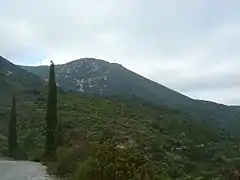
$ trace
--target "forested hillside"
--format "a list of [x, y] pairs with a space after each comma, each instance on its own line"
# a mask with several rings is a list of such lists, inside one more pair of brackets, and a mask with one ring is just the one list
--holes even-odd
[[[49, 165], [49, 170], [61, 175], [77, 179], [97, 179], [91, 176], [93, 172], [107, 173], [108, 177], [116, 176], [115, 172], [121, 173], [117, 177], [133, 179], [170, 179], [194, 179], [198, 178], [207, 179], [220, 178], [227, 176], [236, 176], [239, 169], [239, 139], [226, 132], [210, 121], [200, 121], [187, 113], [172, 109], [167, 106], [160, 106], [144, 100], [131, 94], [120, 96], [119, 94], [109, 96], [106, 98], [98, 96], [81, 94], [73, 92], [67, 92], [58, 87], [58, 118], [61, 124], [63, 143], [58, 149], [56, 153], [56, 158], [53, 163], [45, 162]], [[0, 71], [1, 96], [0, 109], [0, 121], [1, 129], [0, 144], [1, 142], [0, 150], [1, 154], [5, 155], [7, 150], [7, 127], [9, 120], [11, 100], [12, 95], [16, 94], [16, 100], [17, 124], [19, 139], [19, 151], [22, 158], [27, 158], [31, 160], [41, 160], [42, 154], [44, 150], [46, 102], [47, 98], [47, 85], [38, 77], [14, 65], [1, 58], [2, 65]], [[128, 174], [129, 171], [137, 173], [135, 174]], [[104, 168], [107, 164], [109, 168]]]

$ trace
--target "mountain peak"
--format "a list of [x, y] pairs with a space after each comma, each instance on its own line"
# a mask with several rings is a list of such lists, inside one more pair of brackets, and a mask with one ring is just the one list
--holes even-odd
[[110, 71], [111, 67], [111, 64], [108, 62], [103, 60], [92, 58], [81, 58], [83, 59], [78, 59], [67, 63], [62, 65], [57, 65], [57, 69], [60, 69], [61, 72], [64, 72], [64, 70], [66, 75], [67, 75], [71, 73], [75, 73], [84, 72], [88, 74], [99, 72], [104, 74]]
[[71, 61], [65, 64], [78, 64], [89, 63], [87, 64], [91, 63], [106, 64], [111, 64], [109, 62], [101, 59], [91, 58], [82, 58], [78, 59]]
[[105, 67], [103, 66], [110, 68], [111, 66], [114, 67], [122, 67], [120, 68], [124, 67], [120, 64], [112, 62], [114, 63], [112, 63], [105, 60], [94, 58], [79, 58], [81, 59], [76, 59], [72, 61], [68, 62], [64, 64], [60, 64], [57, 66], [61, 66], [61, 65], [65, 67], [70, 66], [79, 66], [77, 67], [84, 65], [82, 66], [96, 67], [94, 66]]

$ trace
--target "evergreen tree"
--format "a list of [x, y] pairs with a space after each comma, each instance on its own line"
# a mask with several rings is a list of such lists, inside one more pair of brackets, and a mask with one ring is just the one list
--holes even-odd
[[56, 149], [61, 145], [63, 144], [62, 129], [60, 120], [58, 120], [58, 123], [55, 136], [56, 136], [55, 140], [55, 144], [56, 148], [55, 146]]
[[56, 151], [58, 145], [57, 142], [58, 129], [57, 108], [57, 88], [55, 80], [55, 70], [53, 62], [52, 61], [49, 70], [49, 86], [47, 103], [46, 120], [46, 131], [45, 150], [45, 154], [48, 155], [54, 155]]
[[9, 157], [14, 157], [15, 152], [17, 149], [17, 135], [16, 114], [16, 107], [15, 96], [13, 96], [12, 100], [12, 104], [10, 118], [9, 124], [8, 139], [8, 149]]

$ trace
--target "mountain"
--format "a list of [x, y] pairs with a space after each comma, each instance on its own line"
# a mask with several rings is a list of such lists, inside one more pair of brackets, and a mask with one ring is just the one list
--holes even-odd
[[[102, 61], [96, 61], [101, 64], [94, 68], [88, 65], [91, 61], [84, 60], [78, 70], [73, 71], [69, 69], [68, 78], [72, 78], [74, 71], [76, 76], [81, 73], [76, 71], [85, 71], [85, 75], [79, 76], [74, 82], [68, 81], [59, 82], [58, 95], [58, 118], [61, 123], [61, 127], [63, 138], [63, 144], [58, 151], [57, 158], [57, 170], [68, 175], [78, 168], [80, 168], [79, 163], [87, 162], [92, 157], [93, 153], [89, 157], [85, 157], [82, 141], [87, 140], [90, 145], [101, 146], [103, 141], [110, 140], [122, 148], [131, 147], [135, 148], [139, 151], [144, 151], [145, 155], [151, 158], [152, 164], [156, 165], [159, 175], [159, 179], [173, 179], [177, 178], [182, 179], [192, 177], [202, 177], [206, 179], [212, 179], [221, 173], [222, 168], [227, 167], [234, 167], [239, 161], [238, 139], [227, 134], [221, 131], [217, 127], [206, 121], [199, 121], [187, 113], [171, 109], [167, 105], [169, 102], [162, 106], [154, 104], [148, 101], [144, 101], [144, 93], [148, 87], [144, 87], [139, 81], [153, 86], [157, 86], [160, 91], [162, 88], [166, 95], [172, 95], [175, 102], [182, 101], [199, 102], [193, 100], [156, 83], [127, 70], [121, 66], [116, 64], [112, 64]], [[47, 80], [47, 75], [41, 78], [13, 64], [1, 57], [0, 62], [1, 67], [0, 70], [0, 100], [0, 154], [6, 154], [7, 140], [6, 136], [9, 114], [9, 109], [12, 95], [16, 94], [19, 147], [23, 154], [29, 158], [34, 159], [42, 154], [44, 148], [45, 126], [45, 115], [47, 88], [46, 84], [42, 79]], [[64, 82], [72, 85], [76, 85], [77, 80], [84, 82], [80, 87], [85, 91], [89, 91], [91, 95], [77, 92], [69, 92], [60, 90], [62, 86], [67, 90], [67, 86], [63, 86]], [[57, 78], [62, 76], [66, 78], [66, 74], [62, 73], [69, 65], [56, 66]], [[107, 92], [107, 98], [94, 95], [100, 92], [97, 87], [101, 85], [107, 89], [101, 93]], [[134, 81], [138, 88], [132, 92], [128, 93], [124, 93]], [[47, 67], [29, 68], [35, 71], [47, 73]], [[109, 91], [106, 85], [110, 86], [114, 85]], [[79, 161], [84, 155], [84, 161]], [[93, 73], [86, 73], [86, 69]], [[132, 96], [137, 91], [137, 96]], [[125, 79], [120, 79], [125, 75]], [[99, 81], [95, 78], [99, 76]], [[207, 107], [209, 102], [205, 102]], [[113, 80], [119, 80], [118, 83]], [[221, 105], [217, 106], [227, 108]], [[95, 69], [94, 74], [92, 69]]]
[[[106, 61], [95, 59], [91, 59], [85, 58], [61, 65], [56, 65], [56, 78], [59, 85], [64, 89], [68, 91], [81, 92], [99, 94], [105, 95], [120, 94], [126, 94], [130, 95], [133, 94], [144, 99], [161, 101], [163, 103], [167, 103], [171, 100], [171, 104], [176, 104], [180, 101], [187, 101], [191, 99], [154, 82], [126, 69], [121, 65], [114, 63], [109, 63]], [[48, 71], [48, 67], [46, 66], [33, 67], [27, 66], [23, 66], [21, 67], [39, 76], [47, 82]]]
[[[103, 96], [122, 95], [133, 95], [146, 101], [153, 103], [170, 107], [190, 114], [196, 118], [201, 120], [208, 121], [216, 125], [220, 125], [233, 133], [237, 133], [238, 129], [240, 116], [239, 108], [224, 105], [206, 101], [192, 99], [168, 88], [162, 85], [152, 81], [127, 69], [120, 64], [112, 63], [102, 60], [90, 58], [84, 58], [61, 65], [56, 65], [56, 78], [58, 85], [66, 91], [95, 94]], [[20, 66], [24, 69], [39, 76], [45, 81], [47, 81], [48, 73], [48, 66], [30, 67], [32, 66]]]

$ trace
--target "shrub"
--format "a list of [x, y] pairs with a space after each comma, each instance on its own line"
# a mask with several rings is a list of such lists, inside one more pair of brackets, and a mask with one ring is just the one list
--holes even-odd
[[85, 143], [82, 144], [78, 146], [74, 147], [72, 147], [62, 146], [58, 148], [57, 153], [57, 166], [56, 164], [58, 174], [62, 175], [74, 173], [80, 162], [83, 162], [90, 156], [91, 152], [91, 147], [89, 144]]
[[129, 148], [119, 148], [116, 146], [107, 142], [105, 142], [98, 147], [93, 157], [89, 159], [83, 163], [80, 163], [78, 167], [74, 176], [75, 180], [85, 180], [89, 179], [94, 180], [109, 180], [113, 179], [118, 180], [127, 180], [125, 179], [134, 180], [138, 180], [153, 179], [153, 175], [154, 167], [150, 160], [144, 155], [135, 149]]

